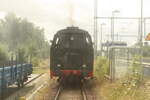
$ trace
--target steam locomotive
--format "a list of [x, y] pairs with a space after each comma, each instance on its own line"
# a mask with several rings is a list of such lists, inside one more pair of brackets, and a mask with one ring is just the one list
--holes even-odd
[[50, 52], [50, 71], [51, 77], [60, 77], [58, 78], [67, 77], [76, 76], [81, 79], [88, 77], [93, 77], [93, 63], [94, 55], [93, 44], [91, 38], [91, 37], [87, 31], [80, 29], [77, 27], [66, 27], [68, 28], [59, 31], [55, 34], [53, 39], [52, 42]]

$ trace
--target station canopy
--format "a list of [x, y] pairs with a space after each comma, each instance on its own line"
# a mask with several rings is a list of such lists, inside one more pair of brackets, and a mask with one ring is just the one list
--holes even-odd
[[105, 46], [127, 46], [127, 43], [126, 42], [122, 42], [118, 41], [110, 42], [107, 41], [107, 42], [102, 45]]

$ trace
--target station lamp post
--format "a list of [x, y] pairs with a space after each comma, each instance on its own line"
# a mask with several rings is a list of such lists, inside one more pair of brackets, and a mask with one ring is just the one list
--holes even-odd
[[103, 26], [107, 25], [105, 23], [101, 23], [103, 24], [100, 24], [100, 31], [101, 29], [100, 36], [100, 47], [101, 57], [102, 55], [102, 44], [103, 40], [102, 42], [103, 38]]
[[140, 37], [140, 64], [142, 68], [142, 75], [141, 79], [143, 79], [144, 73], [144, 67], [142, 66], [142, 62], [143, 52], [142, 48], [143, 50], [143, 20], [144, 22], [143, 17], [143, 0], [141, 0], [141, 19], [140, 17], [141, 21], [141, 29], [140, 34], [141, 32]]
[[97, 37], [98, 39], [97, 34], [97, 14], [98, 10], [97, 12], [98, 8], [98, 0], [94, 0], [94, 53], [96, 57], [97, 55], [97, 45], [98, 44], [97, 41], [98, 43], [97, 39], [98, 41]]
[[116, 13], [120, 13], [120, 11], [119, 10], [116, 10], [112, 11], [111, 26], [111, 38], [113, 43], [114, 39], [114, 28], [115, 30], [114, 23], [114, 18]]

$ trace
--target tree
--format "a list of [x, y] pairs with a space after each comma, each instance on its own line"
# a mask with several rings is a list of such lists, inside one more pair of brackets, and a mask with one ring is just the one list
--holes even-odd
[[0, 44], [0, 63], [0, 67], [3, 67], [1, 65], [5, 63], [7, 60], [8, 62], [9, 57], [8, 59], [7, 46], [3, 44]]
[[[35, 56], [42, 55], [43, 51], [48, 51], [43, 49], [48, 49], [49, 47], [46, 41], [45, 40], [44, 33], [44, 29], [39, 27], [37, 27], [32, 23], [27, 20], [28, 19], [23, 19], [19, 17], [12, 13], [8, 13], [8, 15], [4, 18], [6, 19], [1, 20], [0, 27], [0, 40], [1, 44], [2, 42], [8, 45], [8, 48], [10, 52], [24, 52], [25, 55], [23, 56], [30, 55]], [[46, 46], [48, 47], [45, 47]]]

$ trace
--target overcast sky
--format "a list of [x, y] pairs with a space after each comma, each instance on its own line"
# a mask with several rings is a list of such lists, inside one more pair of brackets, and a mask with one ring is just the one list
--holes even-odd
[[[60, 29], [64, 28], [70, 25], [78, 26], [90, 32], [90, 34], [93, 34], [93, 10], [94, 0], [0, 0], [0, 18], [1, 18], [8, 12], [12, 12], [21, 17], [26, 18], [30, 21], [34, 23], [38, 26], [44, 27], [45, 31], [45, 36], [46, 34], [47, 39], [52, 39], [53, 35]], [[120, 11], [120, 13], [115, 15], [115, 16], [126, 17], [139, 17], [140, 15], [140, 0], [98, 0], [98, 16], [110, 16], [112, 15], [112, 11], [116, 9]], [[137, 21], [132, 21], [134, 22], [127, 20], [129, 21], [121, 22], [128, 24], [128, 25], [123, 25], [114, 31], [120, 32], [119, 33], [124, 30], [124, 33], [128, 33], [130, 34], [131, 32], [137, 34], [137, 29], [138, 25], [135, 25]], [[150, 17], [150, 0], [143, 0], [144, 2], [144, 17]], [[100, 20], [97, 22], [101, 23], [105, 21], [106, 25], [104, 29], [104, 33], [105, 35], [110, 33], [110, 29], [109, 28], [110, 24], [108, 20], [107, 21], [103, 20], [104, 21]], [[128, 29], [127, 30], [129, 24], [130, 24], [133, 23], [132, 28]], [[119, 24], [120, 22], [116, 22], [116, 28], [118, 24], [119, 27], [120, 26]], [[149, 31], [148, 28], [147, 31]]]

